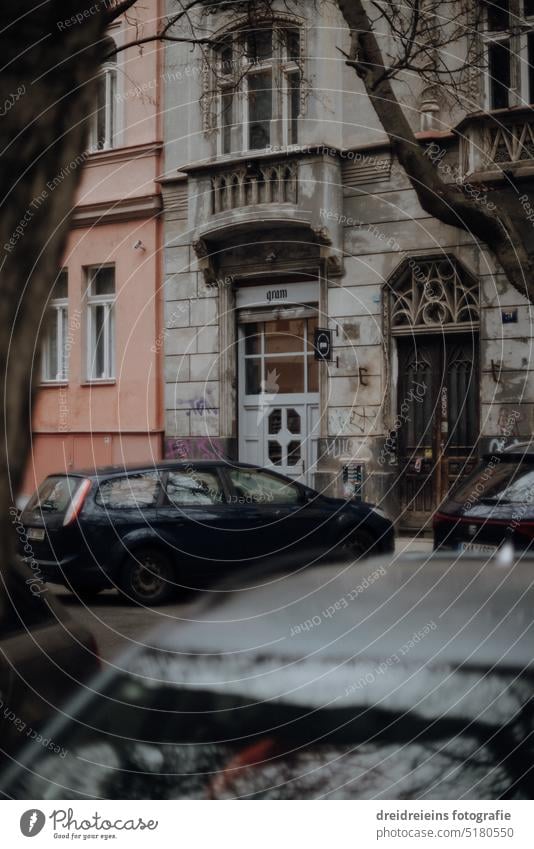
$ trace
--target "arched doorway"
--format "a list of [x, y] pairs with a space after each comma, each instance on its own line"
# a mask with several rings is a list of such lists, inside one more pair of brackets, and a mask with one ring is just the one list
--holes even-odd
[[397, 366], [393, 429], [389, 439], [395, 442], [398, 473], [398, 493], [401, 509], [401, 525], [411, 529], [422, 527], [458, 478], [469, 474], [476, 461], [476, 447], [479, 431], [479, 288], [477, 282], [454, 257], [418, 258], [407, 260], [390, 285], [389, 331], [396, 356]]

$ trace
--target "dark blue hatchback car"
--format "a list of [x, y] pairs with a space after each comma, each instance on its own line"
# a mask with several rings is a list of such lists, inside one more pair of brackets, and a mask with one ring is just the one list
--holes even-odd
[[63, 584], [79, 594], [89, 596], [113, 585], [134, 602], [158, 605], [179, 591], [203, 588], [236, 569], [264, 560], [301, 567], [343, 547], [351, 557], [394, 550], [393, 524], [375, 506], [326, 497], [309, 488], [269, 470], [243, 464], [212, 461], [172, 461], [145, 467], [118, 467], [49, 476], [28, 503], [21, 517], [36, 560], [47, 581]]

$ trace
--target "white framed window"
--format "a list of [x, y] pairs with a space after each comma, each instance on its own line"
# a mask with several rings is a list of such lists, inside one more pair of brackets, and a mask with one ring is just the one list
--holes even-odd
[[64, 268], [58, 275], [54, 283], [50, 307], [51, 314], [47, 331], [44, 341], [42, 357], [42, 382], [66, 382], [68, 378], [68, 363], [67, 344], [68, 322], [68, 271]]
[[218, 153], [224, 155], [245, 151], [262, 150], [270, 146], [297, 144], [301, 97], [301, 34], [298, 27], [281, 25], [242, 30], [224, 36], [215, 51], [215, 63], [218, 91], [217, 99]]
[[493, 110], [534, 103], [534, 0], [486, 0], [485, 5], [484, 37], [486, 57], [485, 94], [486, 109]]
[[[98, 151], [112, 148], [116, 145], [117, 135], [117, 65], [116, 56], [109, 56], [99, 73], [97, 84], [97, 90], [95, 107], [91, 120], [89, 139], [89, 150]], [[111, 39], [107, 39], [105, 49], [108, 55], [115, 47], [115, 42]]]
[[115, 267], [111, 265], [103, 265], [86, 268], [87, 290], [86, 300], [87, 318], [87, 381], [112, 380], [115, 376]]

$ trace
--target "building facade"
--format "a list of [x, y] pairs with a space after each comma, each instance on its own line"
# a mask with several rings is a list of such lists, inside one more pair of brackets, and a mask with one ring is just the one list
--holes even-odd
[[[348, 48], [348, 36], [335, 2], [310, 6], [284, 3], [254, 23], [225, 6], [206, 11], [202, 23], [215, 45], [202, 51], [178, 44], [167, 45], [165, 70], [164, 251], [164, 302], [165, 456], [189, 458], [220, 456], [266, 465], [336, 496], [363, 497], [378, 504], [408, 527], [423, 527], [454, 481], [469, 472], [481, 454], [532, 435], [534, 401], [532, 312], [528, 299], [509, 285], [487, 249], [462, 230], [445, 225], [424, 212], [379, 123], [363, 87], [338, 50]], [[482, 202], [505, 207], [529, 241], [534, 213], [528, 218], [534, 161], [534, 134], [528, 61], [533, 45], [531, 3], [522, 0], [521, 9], [501, 4], [503, 15], [485, 14], [479, 36], [488, 67], [470, 78], [466, 109], [452, 106], [416, 80], [400, 95], [424, 149], [444, 178], [461, 183]]]
[[160, 17], [158, 1], [137, 6], [111, 26], [108, 39], [109, 59], [101, 69], [88, 149], [50, 183], [49, 190], [72, 169], [84, 167], [62, 269], [51, 289], [48, 315], [43, 317], [44, 335], [40, 392], [33, 413], [33, 444], [23, 491], [27, 496], [48, 473], [86, 467], [161, 458], [163, 435], [161, 382], [162, 357], [161, 296], [162, 240], [160, 176], [162, 136], [159, 104], [163, 69], [161, 43], [121, 50], [124, 45], [156, 32]]

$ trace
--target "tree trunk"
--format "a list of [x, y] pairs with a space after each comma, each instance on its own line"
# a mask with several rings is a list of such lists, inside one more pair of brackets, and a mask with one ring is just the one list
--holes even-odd
[[13, 554], [13, 504], [21, 485], [31, 439], [31, 409], [40, 375], [39, 344], [45, 324], [47, 300], [62, 259], [72, 210], [83, 164], [88, 117], [94, 109], [95, 81], [101, 54], [101, 41], [105, 27], [105, 16], [100, 10], [84, 18], [88, 5], [80, 0], [36, 4], [31, 0], [20, 0], [16, 3], [3, 3], [0, 12], [0, 51], [3, 67], [0, 89], [0, 112], [2, 116], [2, 166], [0, 174], [0, 194], [2, 205], [0, 220], [0, 369], [3, 376], [3, 390], [0, 432], [0, 570], [7, 566]]
[[351, 50], [347, 64], [354, 68], [364, 84], [368, 95], [381, 124], [388, 136], [394, 152], [406, 173], [423, 209], [446, 224], [461, 228], [488, 246], [501, 266], [509, 282], [524, 296], [534, 303], [534, 285], [533, 266], [522, 239], [509, 216], [502, 211], [496, 214], [480, 203], [465, 196], [460, 187], [444, 182], [432, 162], [425, 154], [413, 131], [395, 94], [390, 79], [382, 77], [385, 70], [383, 58], [362, 0], [337, 0], [340, 10], [351, 32]]

